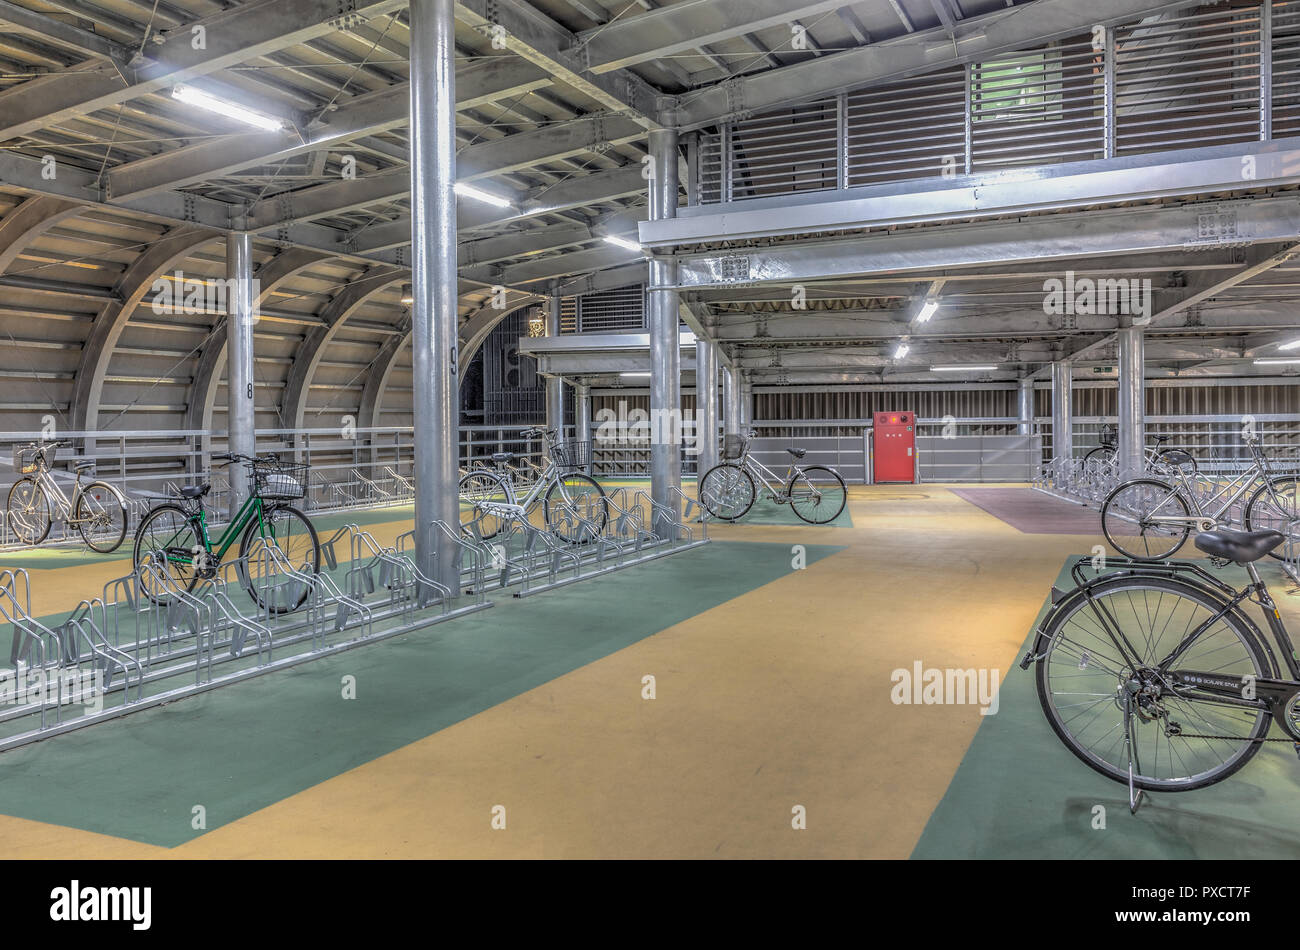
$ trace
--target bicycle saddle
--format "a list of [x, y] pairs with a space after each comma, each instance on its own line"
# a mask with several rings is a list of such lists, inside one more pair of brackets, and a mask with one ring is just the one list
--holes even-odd
[[1169, 435], [1155, 435], [1151, 437], [1158, 444], [1163, 443], [1169, 439]]
[[76, 463], [74, 467], [76, 472], [94, 471], [95, 467], [95, 462], [92, 460], [84, 460]]
[[209, 483], [197, 486], [183, 486], [179, 488], [179, 496], [186, 499], [196, 499], [205, 496], [210, 490], [211, 486]]
[[1195, 539], [1196, 547], [1208, 554], [1242, 564], [1253, 562], [1267, 555], [1286, 540], [1285, 536], [1277, 531], [1269, 529], [1250, 531], [1242, 531], [1225, 528], [1218, 528], [1214, 530], [1198, 534]]
[[803, 458], [806, 454], [806, 450], [801, 448], [794, 448], [786, 448], [786, 451], [793, 457], [797, 459]]
[[501, 463], [502, 462], [508, 462], [518, 457], [516, 453], [508, 452], [495, 452], [497, 453], [492, 453], [490, 457], [493, 462]]

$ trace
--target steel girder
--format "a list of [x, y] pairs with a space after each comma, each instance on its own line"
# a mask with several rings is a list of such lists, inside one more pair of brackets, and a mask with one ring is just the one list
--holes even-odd
[[107, 303], [92, 323], [89, 334], [83, 345], [71, 397], [72, 428], [76, 430], [94, 430], [99, 428], [98, 415], [105, 375], [117, 343], [136, 307], [142, 302], [156, 278], [203, 246], [219, 238], [205, 229], [194, 227], [182, 227], [173, 230], [156, 241], [129, 266], [115, 287], [120, 298]]
[[862, 235], [850, 238], [679, 256], [679, 289], [687, 290], [773, 282], [796, 283], [809, 280], [1079, 258], [1130, 255], [1153, 251], [1199, 251], [1270, 242], [1293, 242], [1300, 238], [1300, 200], [1292, 196], [1259, 199], [1036, 216], [1022, 221], [987, 222]]
[[[344, 10], [336, 0], [262, 0], [223, 10], [186, 27], [155, 33], [147, 61], [134, 69], [122, 70], [99, 60], [35, 79], [0, 94], [0, 141], [36, 132], [77, 116], [105, 108], [302, 43], [334, 32], [340, 12], [378, 17], [404, 7], [406, 0], [355, 0]], [[203, 26], [206, 33], [205, 49], [194, 49], [191, 43], [192, 26]]]
[[[242, 133], [163, 152], [110, 169], [107, 175], [109, 199], [117, 203], [229, 175], [247, 167], [281, 161], [298, 154], [340, 146], [360, 136], [404, 127], [409, 124], [409, 83], [404, 83], [354, 97], [326, 113], [303, 134], [297, 131]], [[550, 79], [537, 67], [519, 60], [503, 58], [470, 65], [457, 72], [458, 110], [470, 109], [496, 99], [509, 98], [550, 85]]]
[[1264, 143], [1196, 148], [1040, 167], [1028, 172], [1015, 170], [869, 186], [814, 194], [752, 199], [682, 208], [674, 220], [644, 222], [640, 228], [641, 245], [648, 248], [751, 240], [786, 235], [945, 222], [1154, 199], [1218, 193], [1293, 183], [1300, 174], [1300, 138], [1287, 138]]
[[34, 196], [26, 199], [0, 221], [0, 274], [4, 274], [7, 269], [30, 243], [61, 222], [79, 213], [83, 208], [82, 204], [49, 196]]

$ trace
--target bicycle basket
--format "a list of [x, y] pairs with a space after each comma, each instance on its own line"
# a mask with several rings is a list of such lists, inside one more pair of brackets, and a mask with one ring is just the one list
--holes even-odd
[[[13, 451], [13, 461], [15, 472], [22, 475], [36, 474], [40, 469], [39, 457], [41, 452], [39, 445], [34, 444], [16, 445]], [[54, 448], [50, 447], [46, 452], [46, 462], [53, 462]]]
[[560, 469], [570, 471], [585, 469], [590, 463], [591, 457], [591, 443], [587, 441], [558, 444], [553, 449], [553, 460]]
[[738, 434], [731, 433], [724, 435], [723, 442], [723, 458], [727, 461], [732, 461], [740, 459], [745, 453], [748, 440], [744, 437]]
[[251, 466], [255, 494], [266, 500], [291, 500], [304, 498], [308, 479], [309, 465], [304, 463], [294, 463], [274, 461], [258, 461]]

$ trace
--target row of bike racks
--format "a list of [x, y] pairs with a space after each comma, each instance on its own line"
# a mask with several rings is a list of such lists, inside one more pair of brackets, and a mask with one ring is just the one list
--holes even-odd
[[[515, 587], [514, 596], [523, 597], [699, 546], [708, 542], [707, 525], [689, 526], [684, 514], [694, 502], [678, 489], [670, 488], [676, 507], [654, 501], [646, 491], [619, 487], [603, 496], [608, 515], [602, 528], [591, 512], [567, 511], [563, 522], [548, 529], [534, 524], [518, 511], [503, 505], [495, 514], [500, 527], [494, 536], [483, 538], [478, 521], [467, 524], [467, 540], [476, 550], [476, 578], [465, 576], [466, 582], [492, 591]], [[577, 543], [566, 542], [565, 537], [579, 539]]]
[[455, 591], [422, 572], [413, 558], [414, 530], [400, 535], [387, 547], [356, 524], [345, 524], [321, 543], [321, 570], [290, 562], [278, 546], [262, 545], [246, 558], [210, 565], [190, 588], [178, 584], [162, 552], [144, 551], [138, 571], [106, 583], [100, 596], [85, 599], [58, 620], [33, 616], [30, 575], [22, 567], [0, 571], [0, 620], [13, 630], [9, 669], [0, 667], [0, 751], [318, 658], [415, 631], [493, 606], [488, 592], [526, 596], [707, 544], [707, 526], [685, 524], [693, 501], [676, 489], [668, 505], [655, 502], [646, 491], [620, 487], [605, 496], [608, 516], [603, 526], [587, 512], [573, 512], [561, 528], [576, 544], [519, 516], [506, 520], [498, 537], [486, 540], [442, 522], [434, 522], [441, 556], [453, 557], [460, 588]]

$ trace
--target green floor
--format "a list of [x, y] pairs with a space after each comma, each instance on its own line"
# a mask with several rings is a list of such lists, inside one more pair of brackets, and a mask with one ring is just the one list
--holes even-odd
[[[316, 661], [14, 750], [0, 755], [0, 813], [78, 828], [173, 847], [202, 833], [191, 829], [192, 808], [203, 805], [209, 831], [435, 732], [787, 574], [791, 570], [789, 545], [716, 541], [706, 547], [525, 599], [507, 599], [491, 609], [412, 634]], [[809, 564], [842, 549], [835, 546], [806, 545]], [[342, 700], [342, 676], [355, 676], [357, 699]]]
[[[1300, 816], [1295, 808], [1300, 787], [1300, 762], [1290, 743], [1267, 743], [1244, 768], [1223, 782], [1197, 791], [1147, 796], [1135, 817], [1128, 812], [1128, 787], [1106, 779], [1080, 762], [1055, 736], [1042, 713], [1035, 686], [1033, 667], [1024, 672], [1014, 665], [1001, 686], [999, 711], [985, 719], [913, 852], [912, 858], [1257, 858], [1300, 859]], [[1106, 828], [1094, 829], [1094, 808], [1099, 805], [1105, 808]], [[1245, 573], [1224, 571], [1224, 579], [1240, 586]], [[1074, 585], [1064, 569], [1056, 585], [1068, 590]], [[1028, 636], [1019, 656], [1031, 647]]]

